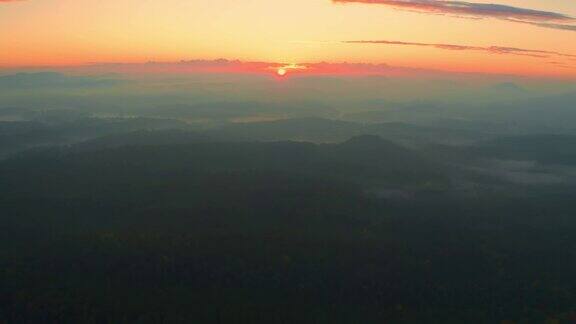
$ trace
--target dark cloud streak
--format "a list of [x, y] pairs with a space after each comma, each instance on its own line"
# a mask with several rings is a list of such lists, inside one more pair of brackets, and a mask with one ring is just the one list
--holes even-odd
[[576, 25], [571, 25], [554, 23], [546, 22], [534, 22], [526, 21], [511, 19], [507, 19], [507, 21], [518, 23], [531, 25], [543, 28], [554, 29], [558, 30], [571, 31], [575, 31], [576, 33]]
[[528, 24], [539, 27], [546, 28], [569, 31], [576, 31], [576, 25], [569, 25], [576, 22], [576, 18], [561, 13], [510, 6], [506, 5], [486, 3], [478, 3], [462, 1], [420, 0], [332, 0], [333, 3], [351, 3], [372, 4], [381, 5], [403, 10], [412, 11], [429, 14], [434, 14], [449, 15], [459, 18], [492, 18], [499, 19], [511, 22]]
[[525, 49], [512, 47], [492, 46], [487, 47], [449, 44], [433, 43], [404, 42], [402, 41], [378, 40], [349, 40], [342, 42], [348, 44], [376, 44], [389, 45], [412, 46], [428, 47], [445, 50], [458, 51], [474, 51], [483, 52], [491, 54], [510, 55], [526, 56], [540, 58], [547, 58], [551, 56], [571, 57], [576, 59], [576, 55], [557, 52], [555, 51], [541, 50]]

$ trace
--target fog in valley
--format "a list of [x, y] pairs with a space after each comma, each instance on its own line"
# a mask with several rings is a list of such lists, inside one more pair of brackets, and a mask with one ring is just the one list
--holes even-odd
[[6, 70], [0, 75], [0, 237], [0, 322], [13, 323], [213, 323], [538, 323], [573, 320], [576, 302], [575, 260], [576, 130], [576, 84], [570, 80], [412, 70], [368, 75], [330, 74], [304, 74], [281, 77], [272, 73], [183, 73], [182, 66], [238, 64], [230, 61], [208, 62], [90, 65], [79, 68]]

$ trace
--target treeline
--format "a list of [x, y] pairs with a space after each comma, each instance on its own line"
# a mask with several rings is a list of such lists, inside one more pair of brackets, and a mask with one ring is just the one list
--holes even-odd
[[[3, 225], [0, 231], [0, 322], [15, 323], [367, 323], [474, 323], [572, 321], [576, 310], [576, 267], [573, 192], [569, 187], [556, 191], [543, 189], [531, 197], [484, 193], [474, 196], [453, 194], [448, 188], [450, 169], [425, 159], [414, 152], [373, 137], [360, 137], [341, 144], [320, 145], [288, 142], [270, 143], [207, 143], [76, 147], [27, 153], [0, 163], [0, 217]], [[411, 192], [409, 197], [391, 198], [375, 194], [376, 188], [394, 188]]]

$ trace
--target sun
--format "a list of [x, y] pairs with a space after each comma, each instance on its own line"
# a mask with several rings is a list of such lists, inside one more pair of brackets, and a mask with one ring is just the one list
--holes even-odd
[[284, 68], [278, 68], [276, 72], [278, 76], [285, 76], [287, 74], [287, 70]]

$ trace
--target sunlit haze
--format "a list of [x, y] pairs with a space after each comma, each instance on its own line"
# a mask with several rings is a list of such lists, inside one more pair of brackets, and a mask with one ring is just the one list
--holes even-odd
[[[144, 0], [103, 1], [80, 0], [6, 0], [0, 2], [0, 22], [1, 38], [0, 65], [7, 67], [78, 65], [92, 63], [141, 63], [149, 61], [173, 62], [182, 60], [213, 59], [221, 58], [289, 64], [328, 62], [368, 63], [437, 70], [576, 77], [576, 22], [576, 3], [565, 0], [499, 0], [500, 7], [484, 7], [482, 13], [475, 7], [494, 1], [478, 0], [476, 5], [459, 11], [444, 7], [416, 5], [422, 1], [411, 0], [391, 1], [296, 0], [292, 1], [268, 0], [233, 0], [195, 1], [172, 0], [154, 1]], [[404, 43], [439, 44], [443, 46], [417, 46]], [[509, 50], [481, 50], [498, 46]], [[543, 52], [519, 52], [511, 49]], [[526, 9], [536, 14], [525, 15]]]

